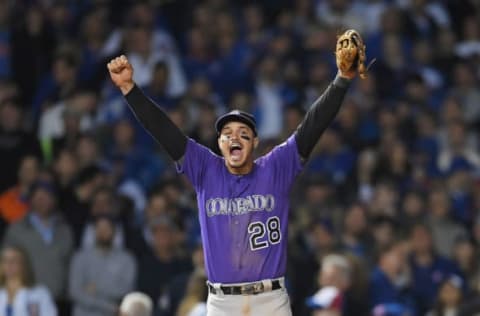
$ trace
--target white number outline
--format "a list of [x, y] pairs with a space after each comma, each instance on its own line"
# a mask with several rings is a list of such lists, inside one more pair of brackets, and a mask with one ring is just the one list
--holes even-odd
[[[280, 220], [278, 216], [273, 216], [268, 219], [267, 222], [268, 239], [269, 241], [272, 245], [280, 243], [282, 239], [282, 236], [280, 226]], [[278, 240], [274, 241], [272, 238], [272, 233], [274, 233], [278, 234]], [[270, 224], [272, 223], [275, 223], [276, 227], [272, 229]]]
[[[267, 218], [266, 225], [260, 221], [251, 222], [248, 227], [250, 249], [253, 251], [266, 248], [270, 245], [274, 245], [280, 243], [282, 239], [282, 233], [280, 224], [280, 220], [278, 216], [275, 216]], [[266, 232], [269, 240], [259, 241], [257, 240], [264, 237]], [[278, 234], [278, 238], [272, 238], [272, 233]], [[272, 222], [276, 226], [272, 228]]]
[[253, 251], [261, 249], [268, 247], [268, 243], [265, 239], [265, 241], [261, 241], [257, 243], [257, 240], [263, 238], [265, 234], [266, 230], [265, 231], [265, 226], [261, 221], [257, 221], [249, 224], [248, 229], [248, 233], [251, 234], [249, 241], [251, 250]]

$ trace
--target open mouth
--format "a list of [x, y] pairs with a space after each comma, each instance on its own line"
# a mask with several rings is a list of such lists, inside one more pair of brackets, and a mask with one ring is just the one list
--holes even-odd
[[242, 146], [238, 143], [233, 143], [230, 147], [230, 153], [233, 160], [239, 160], [241, 156], [242, 152]]

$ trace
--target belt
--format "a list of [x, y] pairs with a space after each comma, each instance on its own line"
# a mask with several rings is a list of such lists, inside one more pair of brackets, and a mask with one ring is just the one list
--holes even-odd
[[277, 280], [267, 280], [272, 283], [271, 289], [265, 287], [264, 283], [262, 281], [238, 285], [226, 286], [228, 285], [220, 285], [219, 288], [214, 287], [210, 282], [206, 282], [210, 293], [214, 294], [218, 294], [222, 293], [225, 295], [254, 295], [269, 291], [277, 290], [282, 288], [281, 280], [275, 279]]

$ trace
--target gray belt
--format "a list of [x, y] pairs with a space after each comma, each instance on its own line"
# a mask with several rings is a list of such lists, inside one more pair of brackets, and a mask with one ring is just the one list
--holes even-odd
[[274, 279], [276, 280], [271, 280], [271, 288], [267, 288], [262, 281], [243, 284], [241, 285], [220, 285], [219, 287], [215, 287], [212, 283], [208, 282], [207, 283], [208, 288], [210, 293], [215, 294], [219, 294], [223, 293], [225, 295], [254, 295], [262, 293], [269, 291], [277, 290], [282, 288], [282, 282], [278, 279]]

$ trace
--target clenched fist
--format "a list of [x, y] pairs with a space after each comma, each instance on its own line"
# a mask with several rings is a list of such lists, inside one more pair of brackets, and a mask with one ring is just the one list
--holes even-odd
[[123, 55], [115, 58], [110, 61], [107, 65], [111, 78], [114, 83], [122, 92], [125, 96], [134, 86], [133, 75], [133, 68], [126, 57]]

